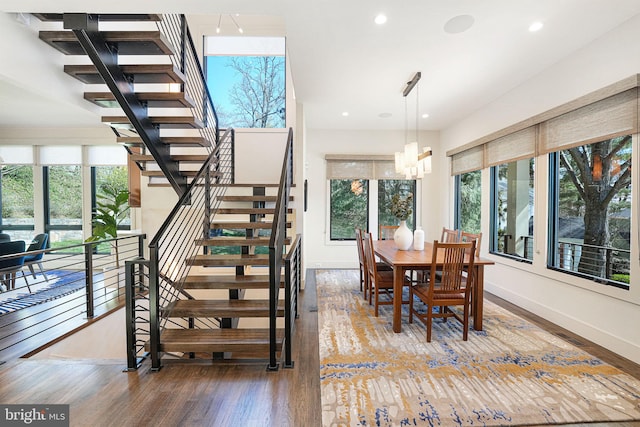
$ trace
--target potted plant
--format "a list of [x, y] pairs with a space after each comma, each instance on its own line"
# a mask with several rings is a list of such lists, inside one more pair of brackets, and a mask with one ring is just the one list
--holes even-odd
[[393, 195], [391, 202], [391, 213], [400, 221], [400, 225], [394, 234], [394, 240], [398, 249], [403, 250], [408, 250], [412, 244], [413, 238], [413, 232], [406, 226], [406, 221], [413, 213], [413, 193], [409, 193], [405, 198], [401, 198], [399, 194]]
[[[85, 242], [94, 242], [110, 238], [117, 238], [117, 234], [118, 226], [126, 219], [126, 215], [129, 209], [128, 199], [129, 197], [129, 191], [116, 189], [109, 187], [103, 187], [103, 195], [99, 196], [94, 213], [92, 222], [93, 228], [92, 236], [86, 239]], [[119, 263], [118, 244], [117, 240], [110, 243], [115, 255], [115, 261], [116, 269], [120, 267]]]

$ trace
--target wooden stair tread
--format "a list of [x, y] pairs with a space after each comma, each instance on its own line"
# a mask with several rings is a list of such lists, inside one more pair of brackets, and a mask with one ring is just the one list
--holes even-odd
[[[222, 221], [217, 222], [211, 222], [210, 227], [214, 229], [272, 229], [272, 221], [256, 222], [242, 221], [228, 222]], [[290, 223], [288, 223], [288, 228], [290, 228]]]
[[[173, 55], [174, 51], [166, 37], [159, 31], [101, 31], [100, 34], [107, 42], [117, 44], [118, 46], [118, 55]], [[39, 38], [54, 48], [67, 55], [86, 55], [85, 51], [78, 41], [74, 33], [68, 29], [63, 31], [39, 31]]]
[[[218, 208], [216, 211], [217, 214], [263, 214], [267, 215], [270, 214], [274, 214], [275, 210], [274, 208]], [[286, 213], [292, 213], [294, 209], [288, 208]]]
[[[175, 161], [188, 163], [189, 162], [197, 163], [201, 164], [207, 160], [208, 156], [207, 154], [173, 154], [169, 157]], [[132, 161], [141, 162], [156, 162], [153, 156], [149, 154], [130, 154], [129, 157]]]
[[[172, 64], [135, 64], [133, 65], [119, 65], [124, 74], [133, 76], [133, 83], [185, 83], [185, 75]], [[103, 84], [104, 81], [93, 64], [86, 65], [64, 65], [64, 72], [87, 84]]]
[[[185, 289], [269, 289], [270, 279], [268, 275], [247, 275], [243, 276], [231, 275], [188, 275], [183, 281]], [[284, 277], [281, 277], [281, 287], [284, 283]]]
[[[164, 173], [160, 170], [145, 170], [141, 171], [141, 176], [156, 177], [165, 177]], [[180, 174], [187, 177], [195, 177], [199, 171], [193, 170], [194, 171], [189, 170], [185, 171], [180, 171]], [[218, 176], [223, 176], [223, 173], [219, 171], [211, 171], [209, 175], [213, 177]]]
[[[206, 147], [211, 145], [209, 141], [205, 138], [200, 136], [194, 136], [190, 137], [161, 137], [160, 140], [163, 143], [169, 145], [177, 145], [185, 147]], [[144, 145], [142, 139], [139, 137], [118, 137], [116, 142], [127, 145], [142, 146]]]
[[[157, 22], [162, 20], [162, 16], [159, 14], [98, 14], [98, 21], [108, 22], [151, 21]], [[63, 21], [63, 13], [33, 13], [33, 15], [41, 21], [52, 22], [59, 22]]]
[[[149, 116], [149, 120], [155, 125], [161, 125], [165, 128], [179, 129], [190, 128], [194, 128], [198, 129], [203, 128], [202, 122], [197, 118], [190, 116]], [[102, 116], [102, 122], [114, 125], [131, 125], [127, 116]]]
[[269, 255], [265, 254], [257, 254], [253, 255], [245, 254], [226, 254], [222, 255], [216, 254], [200, 254], [185, 260], [189, 265], [206, 266], [265, 266], [269, 265]]
[[[205, 246], [268, 246], [270, 242], [270, 236], [256, 237], [235, 237], [221, 236], [219, 237], [212, 237], [208, 239], [199, 239], [194, 242], [198, 245]], [[291, 243], [291, 238], [285, 236], [284, 243], [287, 245]]]
[[[193, 101], [183, 92], [136, 92], [135, 95], [139, 101], [146, 103], [151, 108], [190, 108], [194, 107]], [[89, 101], [101, 107], [108, 108], [116, 108], [120, 106], [112, 92], [84, 92], [84, 99]]]
[[[223, 328], [221, 329], [165, 329], [161, 334], [160, 350], [170, 352], [241, 352], [245, 351], [254, 352], [269, 352], [269, 329]], [[281, 352], [284, 339], [284, 329], [278, 328], [276, 332], [276, 350]]]
[[[260, 201], [269, 202], [275, 202], [278, 196], [258, 196], [254, 195], [248, 196], [244, 196], [226, 195], [224, 196], [218, 196], [217, 199], [223, 201], [243, 201], [262, 202]], [[293, 200], [293, 196], [290, 196], [290, 200]]]
[[[236, 300], [178, 300], [170, 304], [163, 311], [167, 312], [169, 317], [211, 317], [228, 318], [251, 317], [269, 317], [269, 300], [245, 300], [240, 299]], [[277, 316], [281, 318], [284, 314], [284, 300], [278, 300]]]

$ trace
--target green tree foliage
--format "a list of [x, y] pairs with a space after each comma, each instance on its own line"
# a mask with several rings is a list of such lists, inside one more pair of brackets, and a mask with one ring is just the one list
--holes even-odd
[[331, 181], [331, 204], [330, 208], [331, 212], [331, 216], [330, 220], [331, 228], [330, 233], [331, 239], [355, 239], [355, 228], [357, 227], [368, 231], [368, 201], [369, 193], [368, 188], [369, 184], [369, 180], [357, 180], [361, 185], [362, 191], [352, 191], [352, 180], [347, 180], [335, 179]]
[[481, 229], [481, 171], [475, 171], [473, 172], [465, 173], [460, 176], [460, 226], [462, 230], [472, 233], [480, 233]]
[[0, 171], [2, 175], [2, 219], [15, 218], [34, 218], [33, 189], [34, 191], [33, 179], [33, 170], [32, 166], [5, 166]]
[[[392, 214], [392, 207], [394, 194], [405, 199], [410, 194], [415, 194], [416, 189], [414, 180], [378, 180], [378, 221], [379, 225], [399, 225], [399, 220]], [[415, 198], [412, 201], [412, 213], [407, 219], [407, 227], [414, 230], [415, 216]]]
[[53, 166], [48, 168], [49, 172], [49, 184], [50, 216], [52, 219], [61, 220], [72, 219], [79, 224], [82, 217], [82, 201], [80, 196], [82, 193], [82, 186], [81, 167], [77, 165], [72, 166]]

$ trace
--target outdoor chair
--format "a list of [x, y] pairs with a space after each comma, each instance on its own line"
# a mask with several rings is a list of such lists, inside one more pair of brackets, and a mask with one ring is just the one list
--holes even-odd
[[[36, 274], [32, 264], [37, 264], [45, 280], [48, 281], [48, 279], [43, 268], [42, 263], [44, 252], [39, 252], [35, 254], [26, 255], [24, 261], [24, 265], [28, 267], [30, 271], [34, 278], [36, 278]], [[48, 233], [43, 233], [35, 236], [28, 248], [27, 248], [26, 252], [41, 251], [45, 251], [48, 241]]]
[[[21, 272], [24, 278], [30, 293], [31, 291], [26, 277], [22, 271], [24, 264], [25, 256], [21, 256], [12, 258], [0, 260], [0, 279], [7, 291], [15, 288], [17, 272]], [[0, 242], [0, 256], [24, 253], [25, 249], [25, 242], [21, 240], [5, 242]]]

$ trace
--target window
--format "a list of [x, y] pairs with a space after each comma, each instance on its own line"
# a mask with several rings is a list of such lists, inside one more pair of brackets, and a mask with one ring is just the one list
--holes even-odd
[[628, 289], [630, 260], [631, 204], [631, 156], [632, 138], [630, 134], [590, 144], [561, 150], [550, 154], [550, 175], [551, 190], [550, 203], [551, 233], [549, 245], [549, 267]]
[[227, 37], [211, 36], [206, 38], [206, 59], [205, 66], [208, 85], [221, 127], [248, 128], [284, 128], [286, 112], [285, 58], [284, 37]]
[[456, 194], [455, 213], [455, 228], [459, 229], [472, 233], [481, 233], [481, 170], [456, 175], [455, 181]]
[[33, 177], [33, 167], [24, 165], [5, 165], [0, 168], [0, 203], [2, 214], [0, 225], [0, 229], [5, 233], [9, 232], [14, 240], [22, 239], [28, 241], [33, 237], [34, 223], [34, 201], [33, 194], [34, 190]]
[[495, 254], [503, 255], [523, 260], [531, 260], [533, 255], [533, 243], [534, 173], [534, 159], [531, 158], [498, 165], [491, 168], [491, 182], [492, 190], [491, 199], [492, 213], [490, 251]]
[[[92, 211], [95, 209], [97, 201], [104, 197], [110, 197], [105, 195], [105, 190], [109, 189], [113, 192], [128, 191], [128, 174], [126, 166], [96, 166], [92, 167], [93, 181], [92, 192], [93, 190], [92, 201]], [[118, 229], [127, 230], [131, 228], [131, 224], [130, 211], [127, 211], [126, 217], [118, 227]]]
[[[378, 225], [399, 225], [399, 220], [391, 214], [391, 202], [392, 198], [395, 194], [399, 194], [403, 199], [410, 193], [416, 195], [416, 180], [400, 180], [392, 179], [390, 180], [378, 180], [378, 201], [377, 205], [378, 221]], [[415, 223], [416, 209], [415, 202], [417, 197], [413, 197], [413, 212], [406, 222], [408, 228], [415, 229], [414, 225]]]
[[64, 166], [43, 166], [44, 177], [45, 217], [45, 229], [48, 234], [51, 247], [62, 247], [82, 243], [82, 188], [81, 165], [66, 165]]
[[330, 182], [330, 240], [355, 240], [355, 228], [360, 228], [364, 230], [369, 230], [368, 212], [369, 200], [369, 181], [362, 179], [332, 179]]

